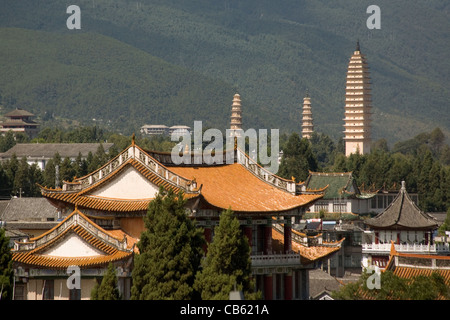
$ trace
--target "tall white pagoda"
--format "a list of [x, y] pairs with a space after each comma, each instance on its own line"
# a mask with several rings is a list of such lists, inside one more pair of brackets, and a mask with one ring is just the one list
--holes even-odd
[[241, 135], [242, 129], [242, 112], [240, 95], [236, 93], [234, 96], [232, 104], [231, 117], [231, 125], [230, 123], [231, 136], [235, 136], [238, 137]]
[[344, 126], [345, 154], [348, 156], [353, 153], [365, 154], [370, 153], [371, 137], [371, 110], [372, 106], [371, 91], [371, 82], [368, 64], [365, 56], [360, 52], [360, 46], [358, 40], [356, 48], [349, 62], [346, 81], [345, 110]]
[[310, 139], [312, 134], [314, 130], [313, 119], [311, 105], [310, 97], [308, 91], [307, 91], [305, 96], [303, 100], [302, 122], [302, 138]]

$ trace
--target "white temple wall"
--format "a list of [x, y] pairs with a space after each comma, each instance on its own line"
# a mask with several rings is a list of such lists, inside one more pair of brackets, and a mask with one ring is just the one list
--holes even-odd
[[122, 172], [105, 186], [92, 192], [92, 195], [109, 198], [130, 199], [143, 199], [154, 198], [159, 189], [144, 177], [133, 167], [129, 166]]

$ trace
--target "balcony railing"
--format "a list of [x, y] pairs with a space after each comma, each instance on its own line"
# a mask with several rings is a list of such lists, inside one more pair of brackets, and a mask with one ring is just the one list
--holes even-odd
[[[450, 248], [449, 243], [436, 243], [432, 244], [394, 244], [395, 248], [398, 252], [421, 253], [443, 253], [445, 252], [450, 253]], [[390, 252], [391, 247], [390, 243], [377, 244], [373, 243], [363, 243], [362, 248], [363, 252]]]
[[286, 266], [301, 265], [300, 254], [296, 253], [288, 253], [286, 254], [271, 254], [251, 255], [251, 259], [252, 267], [265, 267], [282, 266]]

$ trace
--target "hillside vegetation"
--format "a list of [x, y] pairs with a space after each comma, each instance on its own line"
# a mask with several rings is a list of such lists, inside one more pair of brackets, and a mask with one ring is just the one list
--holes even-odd
[[[8, 1], [0, 13], [0, 26], [49, 31], [47, 39], [31, 36], [35, 41], [24, 40], [16, 49], [10, 44], [10, 50], [22, 53], [8, 64], [9, 78], [0, 84], [5, 109], [20, 104], [41, 115], [55, 104], [54, 98], [44, 90], [47, 83], [56, 83], [56, 95], [61, 98], [57, 114], [77, 120], [81, 113], [91, 117], [113, 120], [123, 115], [117, 126], [128, 128], [141, 125], [149, 119], [159, 123], [181, 122], [189, 126], [194, 118], [222, 129], [228, 125], [232, 96], [237, 90], [243, 99], [245, 128], [279, 128], [283, 131], [300, 131], [301, 105], [306, 89], [310, 92], [316, 129], [337, 139], [342, 136], [346, 68], [358, 38], [371, 68], [374, 112], [374, 139], [385, 138], [391, 144], [439, 126], [446, 136], [450, 136], [449, 105], [450, 98], [449, 17], [450, 5], [445, 0], [417, 1], [377, 1], [381, 10], [381, 30], [369, 30], [366, 26], [368, 1], [285, 0], [281, 1], [257, 0], [213, 0], [183, 1], [169, 0], [135, 1], [77, 0], [82, 12], [82, 31], [71, 31], [66, 28], [66, 5], [57, 0], [39, 1], [19, 1]], [[40, 68], [49, 72], [44, 77], [36, 70], [21, 69], [24, 50], [43, 62]], [[86, 69], [56, 68], [56, 56], [85, 65]], [[82, 79], [67, 85], [62, 82], [75, 75]], [[52, 56], [39, 50], [39, 45], [52, 48]], [[14, 29], [8, 29], [1, 34], [2, 41]], [[16, 79], [23, 80], [25, 75], [28, 84], [18, 84]], [[23, 88], [34, 91], [34, 95], [24, 92]], [[154, 90], [155, 99], [150, 99], [150, 90]], [[145, 108], [146, 114], [132, 111]], [[73, 91], [80, 92], [76, 97], [68, 93]], [[105, 104], [124, 106], [106, 108]], [[198, 90], [194, 90], [185, 83], [189, 77], [189, 84]], [[160, 83], [155, 88], [147, 83]], [[175, 76], [175, 69], [183, 75]]]

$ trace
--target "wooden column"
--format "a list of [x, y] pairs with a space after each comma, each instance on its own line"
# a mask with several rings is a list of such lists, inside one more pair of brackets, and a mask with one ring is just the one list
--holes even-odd
[[273, 300], [273, 278], [272, 274], [268, 274], [264, 275], [264, 300]]
[[290, 222], [284, 224], [284, 253], [287, 253], [291, 251], [292, 249], [292, 228]]
[[252, 230], [252, 225], [248, 225], [250, 226], [244, 226], [243, 231], [244, 231], [244, 235], [247, 237], [249, 246], [251, 250], [250, 250], [252, 253], [252, 235], [253, 237]]
[[264, 254], [271, 254], [272, 252], [272, 226], [270, 225], [264, 227]]
[[290, 273], [285, 274], [284, 279], [284, 299], [287, 300], [292, 300], [293, 294], [293, 288], [292, 281], [293, 277], [292, 275], [292, 271], [288, 272]]

